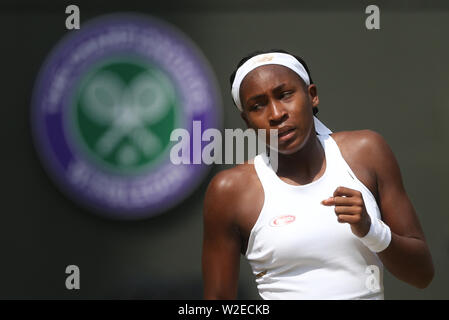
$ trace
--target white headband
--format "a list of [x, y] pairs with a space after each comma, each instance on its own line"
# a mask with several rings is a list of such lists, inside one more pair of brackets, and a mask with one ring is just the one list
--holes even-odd
[[233, 82], [231, 91], [233, 99], [236, 105], [240, 111], [244, 111], [241, 104], [239, 90], [240, 92], [240, 86], [243, 80], [247, 74], [256, 68], [263, 65], [273, 64], [280, 65], [284, 66], [292, 70], [300, 76], [304, 81], [306, 85], [310, 85], [310, 79], [304, 67], [296, 58], [289, 54], [273, 52], [274, 53], [268, 53], [257, 55], [253, 57], [246, 61], [243, 65], [239, 67], [237, 71]]

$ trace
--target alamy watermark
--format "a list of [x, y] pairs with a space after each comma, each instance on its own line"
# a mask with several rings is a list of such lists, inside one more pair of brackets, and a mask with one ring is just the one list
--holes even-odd
[[366, 7], [365, 12], [365, 13], [370, 15], [365, 19], [365, 25], [368, 30], [379, 30], [380, 28], [380, 10], [378, 6], [376, 5], [370, 5]]
[[370, 265], [366, 267], [365, 272], [368, 276], [366, 279], [365, 284], [367, 289], [368, 289], [372, 292], [379, 292], [381, 288], [380, 287], [380, 270], [378, 266], [376, 265]]
[[65, 285], [68, 290], [79, 290], [80, 288], [80, 270], [78, 266], [76, 265], [68, 265], [66, 268], [65, 273], [70, 275], [66, 278]]
[[[274, 171], [277, 171], [278, 161], [278, 129], [269, 129], [269, 140], [267, 140], [267, 130], [258, 128], [257, 132], [253, 129], [246, 129], [244, 132], [241, 128], [224, 130], [224, 140], [221, 132], [215, 128], [206, 129], [201, 135], [201, 121], [193, 121], [192, 137], [187, 129], [177, 128], [171, 132], [170, 140], [178, 142], [170, 149], [170, 160], [174, 165], [187, 164], [240, 164], [245, 163], [245, 158], [252, 164], [256, 155], [264, 152], [269, 154], [270, 164]], [[224, 143], [224, 160], [223, 157], [223, 141]], [[245, 138], [247, 143], [247, 148], [245, 148]], [[204, 142], [208, 143], [203, 147]]]
[[66, 7], [65, 14], [69, 14], [66, 19], [65, 21], [65, 25], [68, 30], [79, 29], [80, 29], [80, 10], [78, 6], [76, 5], [69, 5]]

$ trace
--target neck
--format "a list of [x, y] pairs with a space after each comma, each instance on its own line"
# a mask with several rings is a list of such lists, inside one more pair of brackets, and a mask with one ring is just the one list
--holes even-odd
[[307, 184], [319, 178], [324, 173], [326, 166], [324, 149], [313, 130], [312, 133], [303, 147], [295, 153], [287, 155], [283, 154], [278, 154], [278, 166], [277, 175], [287, 182], [292, 182], [300, 185]]

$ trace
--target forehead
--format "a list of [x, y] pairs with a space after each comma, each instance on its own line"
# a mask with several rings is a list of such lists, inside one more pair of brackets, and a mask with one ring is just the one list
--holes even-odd
[[243, 80], [240, 87], [240, 95], [247, 91], [255, 89], [259, 90], [262, 89], [269, 89], [269, 87], [274, 87], [282, 83], [291, 84], [301, 85], [303, 81], [298, 74], [289, 68], [282, 65], [276, 65], [265, 65], [257, 67], [246, 75]]

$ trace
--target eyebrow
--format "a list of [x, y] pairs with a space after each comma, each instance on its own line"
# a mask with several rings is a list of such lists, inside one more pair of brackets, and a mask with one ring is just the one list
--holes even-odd
[[[248, 104], [251, 100], [257, 100], [257, 99], [265, 96], [265, 94], [261, 94], [253, 96], [248, 99], [247, 99], [246, 103]], [[281, 90], [284, 86], [287, 86], [285, 85], [287, 84], [283, 83], [279, 85], [273, 89], [271, 90], [273, 91], [277, 91]]]

